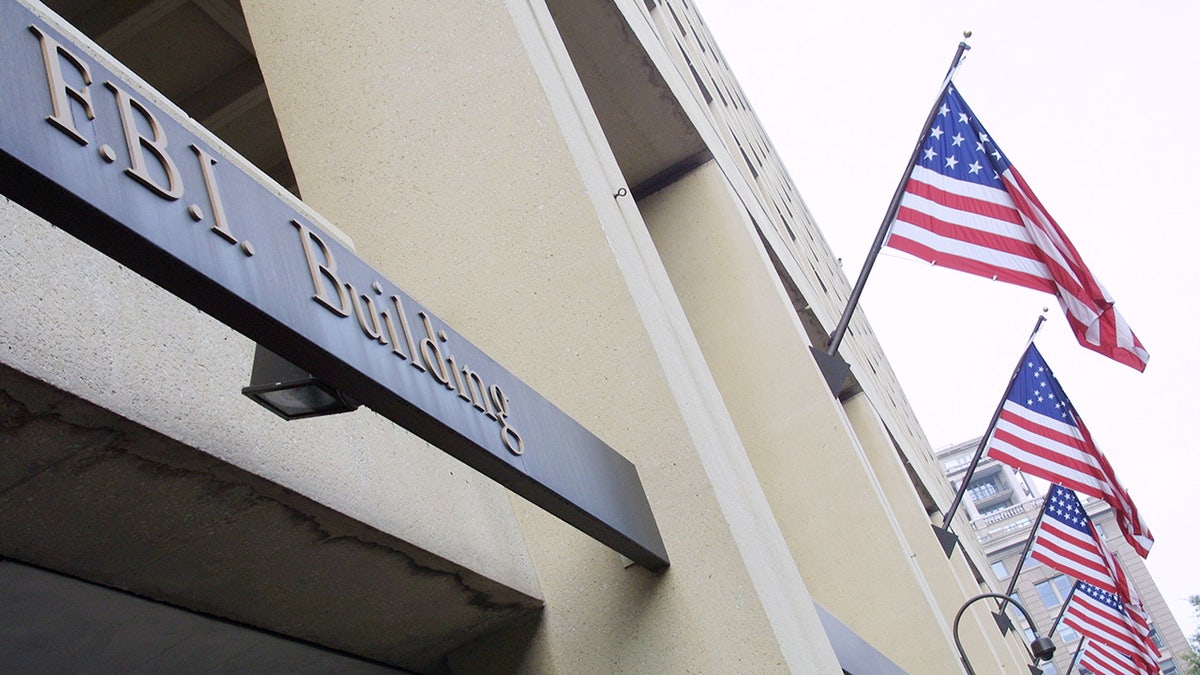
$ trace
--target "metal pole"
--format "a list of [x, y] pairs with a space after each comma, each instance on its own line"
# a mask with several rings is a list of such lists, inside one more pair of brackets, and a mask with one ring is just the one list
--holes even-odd
[[968, 607], [975, 602], [987, 598], [1007, 598], [1024, 616], [1034, 635], [1034, 641], [1030, 646], [1035, 663], [1029, 666], [1031, 673], [1042, 673], [1035, 665], [1038, 660], [1052, 658], [1054, 651], [1054, 646], [1048, 639], [1041, 636], [1033, 619], [1024, 607], [1017, 601], [997, 593], [983, 593], [967, 600], [959, 609], [953, 622], [952, 629], [953, 638], [963, 665], [969, 675], [976, 675], [973, 667], [965, 653], [959, 635], [959, 626], [963, 615]]
[[1081, 636], [1078, 647], [1074, 653], [1068, 667], [1068, 669], [1064, 675], [1069, 675], [1073, 672], [1074, 668], [1078, 661], [1087, 641], [1087, 638]]
[[[838, 324], [834, 331], [830, 336], [825, 353], [831, 356], [837, 353], [853, 313], [857, 305], [870, 272], [887, 236], [892, 221], [897, 213], [904, 188], [915, 164], [919, 157], [930, 128], [937, 114], [943, 98], [963, 55], [971, 47], [964, 42], [960, 42], [934, 105], [927, 117], [901, 180], [895, 191], [886, 213]], [[969, 37], [969, 31], [964, 33], [964, 37]]]
[[[1017, 567], [1012, 576], [1005, 595], [1010, 597], [1015, 589], [1017, 578], [1023, 568], [1024, 562], [1036, 538], [1040, 524], [1044, 516], [1048, 501], [1043, 498], [1043, 503], [1032, 527], [1030, 535], [1025, 543], [1018, 562]], [[1004, 599], [1000, 604], [994, 616], [1002, 634], [1006, 634], [1008, 630], [1014, 627], [1005, 614], [1009, 599]]]
[[1063, 617], [1080, 582], [1077, 581], [1068, 594], [1067, 598], [1063, 602], [1062, 608], [1056, 617], [1047, 635], [1052, 637]]
[[1024, 360], [1024, 356], [1046, 318], [1044, 314], [1039, 316], [1033, 330], [1030, 335], [1026, 346], [1010, 377], [1009, 383], [995, 410], [987, 428], [971, 461], [953, 500], [947, 511], [943, 514], [942, 527], [932, 526], [943, 546], [944, 551], [948, 558], [952, 554], [957, 538], [950, 530], [953, 518], [962, 501], [970, 481], [997, 423], [1012, 386], [1019, 373]]

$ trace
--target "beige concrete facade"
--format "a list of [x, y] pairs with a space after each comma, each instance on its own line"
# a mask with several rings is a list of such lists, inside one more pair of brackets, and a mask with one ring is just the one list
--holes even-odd
[[[895, 521], [836, 400], [803, 346], [804, 333], [747, 223], [739, 213], [717, 165], [710, 163], [648, 199], [643, 207], [650, 228], [708, 362], [798, 564], [815, 598], [875, 644], [889, 642], [886, 651], [910, 673], [954, 669], [948, 625], [930, 605], [921, 575], [916, 574]], [[839, 533], [853, 530], [858, 535], [833, 546], [809, 546], [811, 541], [839, 541]], [[901, 636], [893, 629], [897, 622], [929, 633]], [[931, 644], [947, 645], [939, 654], [927, 648]]]
[[[831, 391], [810, 353], [836, 321], [849, 286], [690, 2], [495, 0], [470, 3], [230, 0], [157, 0], [140, 9], [101, 8], [86, 0], [20, 1], [87, 51], [111, 50], [142, 98], [208, 139], [314, 222], [350, 242], [356, 254], [635, 465], [672, 563], [662, 572], [648, 571], [371, 410], [293, 422], [276, 419], [237, 393], [249, 376], [254, 343], [10, 201], [0, 209], [0, 338], [4, 411], [0, 449], [0, 564], [28, 564], [362, 660], [348, 670], [392, 667], [420, 673], [961, 672], [952, 622], [968, 598], [999, 586], [978, 546], [967, 543], [947, 559], [929, 526], [952, 494], [864, 316], [858, 316], [842, 352], [854, 375], [845, 391]], [[978, 672], [1026, 673], [1020, 637], [1001, 637], [981, 603], [965, 616], [959, 636]], [[183, 34], [196, 36], [208, 51], [173, 53], [162, 45]], [[189, 67], [209, 80], [187, 86]]]

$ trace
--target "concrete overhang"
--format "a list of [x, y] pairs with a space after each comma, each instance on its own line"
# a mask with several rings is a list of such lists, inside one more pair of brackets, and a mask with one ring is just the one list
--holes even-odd
[[154, 600], [423, 673], [438, 673], [452, 651], [491, 632], [538, 620], [541, 601], [447, 561], [204, 452], [185, 445], [5, 365], [0, 365], [0, 557], [26, 562]]
[[547, 4], [627, 184], [635, 198], [645, 196], [711, 159], [707, 146], [641, 43], [633, 33], [617, 4], [609, 1], [550, 0]]

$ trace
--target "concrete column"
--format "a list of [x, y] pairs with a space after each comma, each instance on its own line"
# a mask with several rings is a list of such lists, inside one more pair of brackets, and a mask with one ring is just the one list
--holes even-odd
[[904, 541], [902, 531], [838, 402], [832, 397], [806, 347], [806, 336], [749, 222], [715, 163], [709, 163], [640, 203], [649, 228], [787, 541], [814, 598], [896, 663], [910, 672], [953, 672], [960, 666], [942, 613], [934, 603]]
[[[885, 428], [866, 395], [859, 394], [844, 402], [844, 409], [899, 526], [902, 530], [913, 561], [926, 585], [929, 598], [939, 608], [946, 626], [952, 628], [954, 617], [965, 602], [976, 594], [977, 585], [965, 564], [961, 565], [971, 577], [970, 585], [961, 585], [954, 560], [946, 557], [931, 527], [931, 523]], [[980, 601], [973, 604], [960, 622], [959, 637], [970, 657], [985, 664], [993, 664], [1007, 672], [1021, 672], [1022, 661], [1009, 649], [990, 613], [995, 603]], [[964, 553], [960, 548], [954, 554], [960, 563], [965, 563]]]
[[[504, 663], [494, 658], [495, 642], [457, 656], [462, 669], [513, 667], [531, 672], [761, 672], [784, 669], [788, 653], [809, 653], [810, 672], [837, 672], [819, 626], [781, 647], [719, 503], [707, 474], [665, 371], [605, 230], [605, 220], [587, 187], [605, 179], [581, 169], [510, 12], [503, 1], [458, 3], [244, 0], [243, 8], [304, 200], [353, 237], [359, 253], [504, 365], [636, 464], [673, 562], [669, 571], [658, 575], [625, 566], [616, 554], [544, 512], [519, 501], [515, 505], [547, 606], [541, 622]], [[453, 519], [455, 504], [430, 504]]]

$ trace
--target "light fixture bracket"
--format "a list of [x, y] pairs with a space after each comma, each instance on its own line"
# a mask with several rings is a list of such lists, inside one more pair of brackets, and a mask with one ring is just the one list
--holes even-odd
[[348, 412], [358, 409], [360, 404], [333, 387], [260, 345], [256, 345], [250, 385], [242, 388], [242, 394], [284, 419], [291, 420]]

